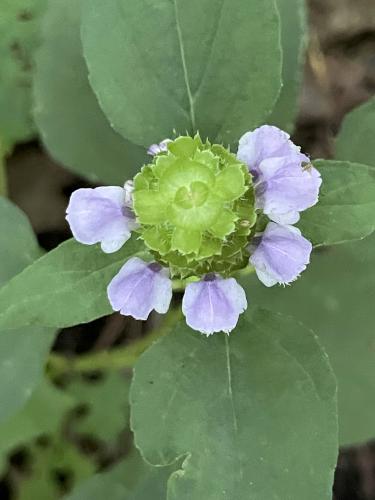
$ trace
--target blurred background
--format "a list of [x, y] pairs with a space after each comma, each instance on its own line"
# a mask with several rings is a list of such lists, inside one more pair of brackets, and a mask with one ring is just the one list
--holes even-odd
[[[313, 158], [332, 158], [334, 151], [334, 138], [346, 113], [375, 95], [375, 0], [308, 0], [310, 36], [300, 106], [294, 138]], [[58, 364], [51, 363], [50, 369], [55, 381], [76, 395], [85, 393], [85, 397], [64, 422], [63, 439], [72, 443], [72, 453], [62, 461], [58, 451], [62, 434], [43, 437], [27, 446], [15, 447], [8, 455], [5, 473], [0, 484], [0, 499], [13, 498], [16, 490], [22, 499], [56, 498], [69, 489], [74, 482], [73, 469], [84, 478], [94, 468], [104, 468], [128, 453], [130, 443], [129, 431], [116, 422], [106, 422], [109, 413], [120, 406], [125, 409], [126, 401], [108, 401], [104, 415], [87, 396], [93, 387], [100, 387], [103, 397], [120, 383], [117, 379], [83, 370], [60, 373]], [[50, 250], [71, 236], [65, 220], [65, 211], [71, 192], [80, 187], [90, 186], [87, 182], [55, 163], [46, 153], [37, 139], [16, 146], [7, 163], [9, 198], [27, 214], [36, 233], [40, 244], [46, 250]], [[117, 315], [113, 315], [90, 324], [67, 329], [60, 332], [53, 348], [55, 353], [72, 357], [76, 354], [97, 353], [104, 349], [127, 345], [142, 337], [153, 327], [157, 326], [158, 319], [153, 316], [147, 324]], [[334, 487], [334, 500], [375, 500], [375, 443], [369, 442], [363, 445], [341, 449]], [[40, 483], [48, 472], [49, 489], [43, 497], [35, 484], [35, 476]], [[359, 414], [371, 411], [365, 406], [353, 409]], [[81, 432], [83, 421], [86, 432]]]

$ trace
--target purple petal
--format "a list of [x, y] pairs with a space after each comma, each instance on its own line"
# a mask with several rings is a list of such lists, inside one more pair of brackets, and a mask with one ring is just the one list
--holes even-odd
[[107, 291], [109, 300], [113, 309], [124, 315], [133, 317], [138, 320], [146, 320], [153, 309], [162, 314], [167, 313], [172, 297], [172, 283], [169, 277], [169, 272], [156, 263], [148, 263], [136, 257], [128, 260], [111, 282], [108, 287]]
[[166, 139], [161, 142], [162, 143], [156, 144], [152, 144], [149, 148], [147, 152], [149, 155], [154, 156], [163, 152], [167, 152], [168, 150], [168, 143], [172, 141], [170, 139]]
[[191, 328], [207, 335], [222, 331], [228, 333], [235, 328], [240, 314], [246, 310], [247, 306], [246, 296], [244, 291], [234, 278], [224, 279], [214, 275], [208, 275], [204, 280], [188, 284], [185, 291], [182, 306], [182, 310], [186, 318], [186, 322]]
[[292, 226], [284, 226], [271, 222], [267, 226], [254, 252], [250, 258], [250, 262], [255, 268], [258, 277], [267, 287], [272, 286], [278, 283], [283, 284], [287, 284], [297, 279], [301, 272], [305, 270], [307, 265], [310, 261], [310, 256], [312, 249], [312, 245], [308, 240], [303, 237], [298, 229]]
[[263, 161], [272, 158], [288, 158], [293, 163], [300, 165], [304, 162], [310, 162], [309, 158], [300, 152], [300, 148], [291, 141], [289, 135], [276, 127], [265, 125], [255, 130], [247, 133], [240, 139], [237, 157], [246, 164], [251, 172], [256, 174], [260, 173], [260, 166]]
[[303, 168], [294, 164], [287, 158], [278, 158], [276, 159], [264, 160], [261, 165], [261, 172], [255, 184], [256, 208], [261, 209], [271, 220], [284, 224], [291, 224], [296, 223], [299, 219], [299, 212], [303, 211], [318, 203], [319, 191], [322, 181], [319, 172], [313, 167]]
[[126, 241], [130, 238], [131, 232], [137, 226], [134, 215], [129, 207], [125, 204], [126, 195], [125, 190], [120, 187], [112, 186], [110, 187], [99, 187], [94, 189], [86, 188], [75, 191], [72, 195], [68, 206], [66, 219], [69, 224], [74, 237], [78, 242], [89, 245], [100, 243], [103, 251], [107, 253], [111, 253], [120, 249]]

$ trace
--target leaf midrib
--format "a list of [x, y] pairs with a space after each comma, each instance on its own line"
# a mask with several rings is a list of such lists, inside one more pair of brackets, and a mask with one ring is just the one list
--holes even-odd
[[179, 19], [178, 10], [177, 0], [173, 0], [177, 34], [180, 50], [181, 59], [183, 70], [185, 83], [189, 102], [190, 114], [190, 119], [192, 126], [193, 131], [197, 130], [196, 129], [196, 120], [195, 115], [194, 100], [191, 89], [190, 81], [188, 73], [186, 59], [184, 41], [183, 43], [182, 31]]

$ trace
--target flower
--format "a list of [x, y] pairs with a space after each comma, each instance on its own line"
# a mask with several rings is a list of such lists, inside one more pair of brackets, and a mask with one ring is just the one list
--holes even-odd
[[172, 298], [172, 283], [169, 277], [169, 272], [156, 262], [148, 263], [134, 256], [126, 262], [117, 275], [113, 278], [108, 287], [108, 297], [114, 311], [119, 311], [124, 315], [129, 315], [139, 320], [146, 320], [153, 309], [162, 314], [167, 312]]
[[[319, 172], [309, 164], [308, 157], [300, 153], [300, 149], [290, 141], [289, 135], [275, 127], [263, 126], [253, 132], [246, 133], [239, 142], [238, 158], [245, 162], [254, 176], [255, 197], [256, 201], [255, 208], [262, 211], [272, 220], [281, 224], [293, 224], [299, 221], [301, 212], [317, 204], [321, 180]], [[307, 163], [307, 167], [303, 167], [302, 163]]]
[[300, 152], [300, 148], [293, 143], [287, 133], [274, 126], [264, 125], [253, 131], [248, 132], [240, 139], [237, 157], [246, 164], [248, 165], [250, 171], [255, 177], [262, 172], [261, 165], [264, 160], [279, 158], [287, 158], [293, 163], [300, 165], [311, 162], [307, 156]]
[[228, 333], [235, 328], [240, 314], [246, 310], [247, 306], [247, 302], [245, 293], [242, 287], [238, 284], [234, 278], [224, 279], [218, 275], [212, 273], [205, 276], [203, 280], [191, 283], [187, 285], [183, 299], [182, 306], [183, 315], [185, 315], [187, 324], [192, 328], [208, 335], [221, 331]]
[[67, 210], [66, 220], [68, 221], [74, 237], [79, 242], [88, 245], [92, 245], [100, 242], [102, 250], [106, 253], [110, 253], [118, 251], [130, 237], [131, 233], [137, 226], [134, 214], [130, 206], [128, 194], [126, 189], [116, 186], [109, 186], [107, 187], [100, 187], [93, 189], [89, 188], [79, 189], [72, 194]]
[[300, 231], [295, 227], [288, 225], [285, 226], [270, 222], [261, 236], [256, 238], [252, 245], [255, 249], [250, 258], [250, 262], [254, 267], [259, 280], [269, 288], [277, 283], [285, 285], [297, 279], [301, 272], [305, 270], [307, 265], [310, 261], [310, 256], [312, 249], [312, 244], [302, 236]]
[[116, 252], [129, 238], [134, 230], [154, 262], [146, 262], [135, 256], [128, 260], [108, 285], [107, 294], [113, 310], [145, 321], [153, 310], [163, 314], [167, 312], [172, 298], [172, 278], [186, 285], [181, 308], [187, 323], [191, 328], [208, 336], [221, 331], [228, 333], [234, 329], [241, 314], [248, 308], [244, 290], [231, 275], [252, 265], [259, 279], [267, 286], [290, 284], [303, 272], [309, 262], [312, 246], [292, 224], [299, 220], [300, 213], [317, 203], [321, 179], [319, 172], [310, 165], [309, 160], [290, 139], [289, 135], [275, 127], [264, 126], [241, 137], [237, 156], [224, 146], [202, 141], [198, 133], [195, 137], [185, 136], [152, 145], [147, 152], [153, 157], [132, 180], [126, 182], [124, 187], [101, 187], [93, 189], [80, 189], [72, 194], [66, 216], [76, 240], [89, 245], [100, 243], [104, 252]]
[[305, 169], [295, 165], [291, 162], [290, 158], [277, 158], [263, 161], [261, 165], [261, 171], [255, 184], [256, 209], [260, 209], [272, 220], [281, 224], [295, 224], [300, 218], [300, 212], [315, 205], [318, 200], [320, 186], [322, 181], [319, 172], [311, 166]]
[[155, 156], [163, 152], [167, 152], [168, 148], [168, 143], [173, 142], [169, 139], [166, 139], [161, 142], [162, 143], [156, 144], [152, 144], [148, 149], [147, 153], [151, 156]]

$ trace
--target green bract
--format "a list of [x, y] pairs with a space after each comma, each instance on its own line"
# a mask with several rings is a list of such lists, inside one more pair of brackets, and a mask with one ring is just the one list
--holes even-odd
[[183, 278], [217, 272], [228, 274], [247, 265], [249, 256], [246, 247], [256, 220], [252, 179], [247, 167], [223, 146], [204, 143], [197, 134], [194, 138], [186, 136], [180, 137], [168, 144], [168, 151], [155, 156], [153, 163], [145, 166], [135, 178], [133, 195], [134, 209], [140, 224], [140, 235], [157, 260], [164, 264], [169, 265], [173, 276]]

